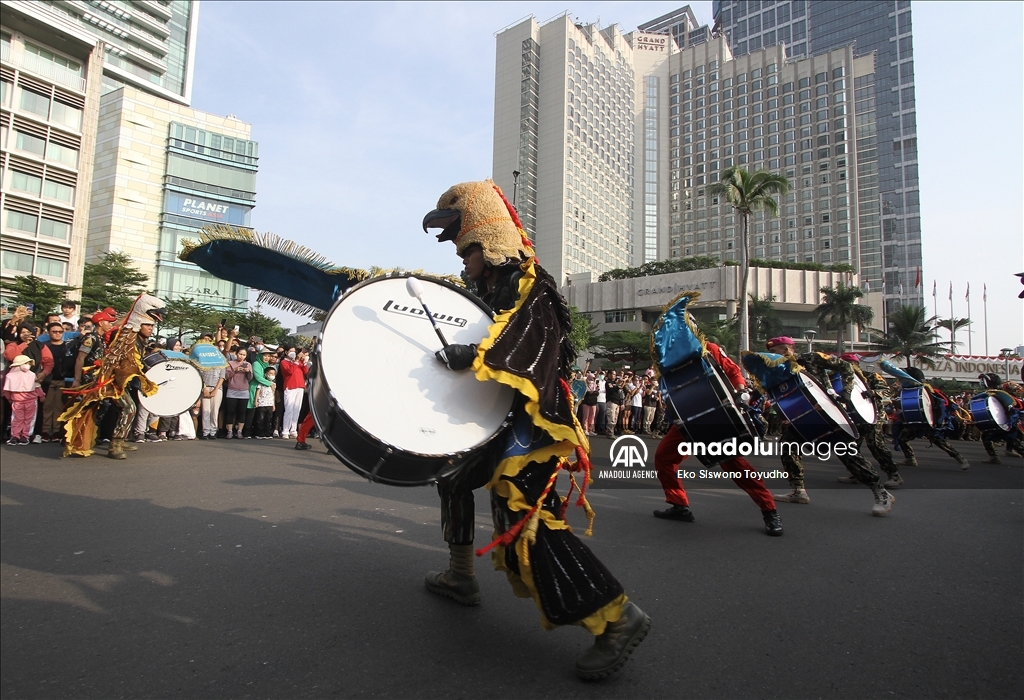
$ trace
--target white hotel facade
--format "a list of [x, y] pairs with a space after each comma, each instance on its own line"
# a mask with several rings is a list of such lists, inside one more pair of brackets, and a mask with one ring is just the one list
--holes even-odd
[[[730, 165], [786, 175], [793, 188], [779, 203], [779, 217], [754, 216], [750, 226], [749, 256], [779, 262], [847, 263], [861, 273], [862, 254], [874, 274], [882, 239], [878, 219], [877, 148], [873, 90], [875, 54], [855, 57], [852, 45], [797, 60], [787, 59], [782, 44], [734, 59], [725, 38], [704, 32], [687, 13], [687, 34], [701, 38], [681, 50], [671, 33], [621, 32], [615, 27], [574, 24], [565, 14], [541, 25], [531, 17], [497, 34], [493, 179], [508, 193], [514, 193], [527, 231], [536, 242], [539, 259], [562, 285], [595, 282], [602, 272], [652, 261], [706, 255], [723, 261], [738, 260], [739, 224], [730, 205], [709, 196], [707, 190]], [[881, 319], [881, 293], [867, 298]], [[597, 304], [587, 311], [641, 311], [637, 309], [599, 309]]]

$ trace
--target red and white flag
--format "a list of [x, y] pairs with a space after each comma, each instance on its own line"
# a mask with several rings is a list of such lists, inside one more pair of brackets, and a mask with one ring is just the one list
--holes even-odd
[[987, 303], [987, 284], [983, 284], [983, 301]]
[[919, 266], [917, 269], [917, 273], [914, 288], [915, 286], [915, 289], [920, 286], [922, 282], [921, 277], [921, 269]]
[[968, 281], [966, 291], [965, 300], [968, 301], [970, 300], [970, 292], [969, 283]]

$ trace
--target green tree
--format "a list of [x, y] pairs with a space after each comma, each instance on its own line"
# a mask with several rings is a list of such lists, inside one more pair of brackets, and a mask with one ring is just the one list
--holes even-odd
[[773, 304], [776, 300], [775, 295], [766, 295], [762, 297], [755, 295], [749, 295], [750, 302], [748, 308], [750, 338], [766, 340], [776, 336], [782, 330], [782, 323], [778, 318]]
[[699, 323], [699, 327], [709, 341], [718, 345], [729, 355], [734, 359], [738, 357], [739, 334], [738, 329], [738, 317], [730, 319]]
[[616, 331], [602, 334], [596, 341], [595, 356], [609, 359], [613, 361], [628, 360], [632, 363], [643, 362], [652, 363], [650, 349], [651, 333], [638, 331]]
[[906, 359], [906, 365], [908, 369], [912, 366], [911, 361], [916, 355], [924, 366], [935, 367], [933, 358], [938, 357], [945, 349], [943, 343], [934, 341], [934, 331], [935, 317], [926, 317], [925, 307], [911, 306], [902, 306], [888, 316], [888, 331], [872, 331], [882, 334], [882, 338], [876, 344], [879, 350], [888, 354], [893, 354]]
[[136, 267], [130, 256], [120, 252], [110, 251], [104, 255], [99, 263], [86, 263], [84, 268], [82, 292], [82, 312], [87, 314], [97, 309], [101, 309], [109, 306], [122, 313], [126, 312], [137, 297], [149, 288], [149, 278]]
[[739, 246], [740, 258], [739, 320], [740, 332], [740, 350], [750, 350], [747, 294], [749, 275], [748, 229], [750, 216], [757, 211], [764, 211], [770, 217], [778, 216], [778, 203], [773, 195], [786, 195], [791, 185], [786, 177], [761, 170], [753, 174], [738, 166], [732, 166], [723, 172], [719, 183], [711, 185], [708, 189], [708, 194], [713, 197], [724, 197], [739, 216], [741, 225]]
[[864, 293], [859, 287], [846, 285], [842, 282], [838, 282], [835, 288], [829, 287], [821, 287], [819, 291], [822, 295], [822, 303], [817, 306], [815, 310], [819, 317], [819, 324], [826, 329], [835, 329], [837, 333], [837, 345], [838, 353], [842, 354], [845, 350], [845, 340], [844, 335], [846, 327], [851, 324], [855, 324], [860, 328], [868, 326], [874, 318], [874, 311], [869, 306], [858, 304], [857, 300], [863, 297]]
[[[262, 314], [260, 308], [249, 308], [246, 314], [234, 316], [234, 323], [240, 326], [239, 337], [243, 339], [253, 336], [259, 336], [266, 342], [276, 344], [288, 335], [288, 329], [282, 327], [279, 320]], [[228, 324], [233, 326], [231, 317]]]
[[598, 328], [592, 321], [590, 315], [581, 313], [578, 310], [574, 305], [569, 307], [571, 317], [572, 329], [569, 338], [572, 345], [577, 356], [595, 346], [600, 336], [598, 332]]
[[178, 338], [196, 334], [203, 331], [214, 332], [220, 319], [227, 315], [208, 305], [196, 303], [193, 298], [178, 298], [167, 301], [167, 314], [163, 322], [160, 326], [160, 332], [166, 335], [174, 334]]
[[962, 344], [954, 339], [957, 331], [970, 325], [971, 321], [969, 318], [954, 318], [940, 320], [935, 324], [936, 328], [942, 328], [950, 332], [951, 336], [949, 346], [949, 353], [954, 354], [957, 346]]
[[54, 311], [66, 297], [67, 293], [77, 288], [54, 284], [34, 275], [27, 275], [15, 278], [4, 285], [9, 289], [17, 304], [30, 305], [33, 310], [31, 316], [40, 322], [44, 320], [46, 315]]

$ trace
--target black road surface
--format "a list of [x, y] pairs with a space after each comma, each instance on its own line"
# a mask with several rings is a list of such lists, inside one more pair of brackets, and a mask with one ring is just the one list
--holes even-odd
[[[424, 591], [423, 574], [447, 564], [434, 489], [376, 486], [354, 474], [320, 448], [298, 453], [288, 441], [222, 441], [145, 444], [121, 463], [97, 455], [85, 460], [60, 459], [58, 445], [1, 448], [0, 622], [3, 698], [409, 698], [606, 698], [699, 697], [722, 698], [991, 698], [1024, 696], [1024, 508], [1024, 464], [1006, 457], [1003, 466], [985, 464], [979, 443], [956, 443], [975, 465], [966, 473], [937, 449], [918, 448], [921, 466], [902, 469], [907, 480], [889, 517], [872, 517], [869, 489], [835, 483], [843, 468], [834, 461], [808, 463], [809, 505], [779, 504], [786, 535], [767, 538], [757, 508], [732, 482], [691, 481], [694, 524], [657, 520], [650, 513], [664, 504], [654, 479], [602, 479], [588, 494], [598, 514], [589, 544], [654, 621], [650, 635], [618, 676], [598, 684], [577, 681], [572, 663], [591, 641], [580, 627], [543, 632], [533, 602], [516, 598], [486, 557], [477, 560], [484, 603], [468, 609]], [[491, 530], [486, 492], [477, 496], [479, 545], [489, 542]], [[609, 439], [594, 440], [594, 470], [610, 469]], [[572, 507], [569, 517], [578, 534], [586, 528], [582, 510]], [[754, 466], [773, 470], [779, 463], [760, 457]], [[785, 481], [773, 480], [773, 492], [785, 491]]]

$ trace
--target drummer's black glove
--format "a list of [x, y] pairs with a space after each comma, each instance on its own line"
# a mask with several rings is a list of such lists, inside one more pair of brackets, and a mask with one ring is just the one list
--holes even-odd
[[477, 345], [451, 344], [436, 352], [435, 355], [439, 361], [443, 362], [451, 370], [463, 370], [471, 366], [477, 354]]
[[851, 401], [852, 397], [852, 392], [851, 388], [844, 387], [841, 396], [843, 403], [849, 405]]

